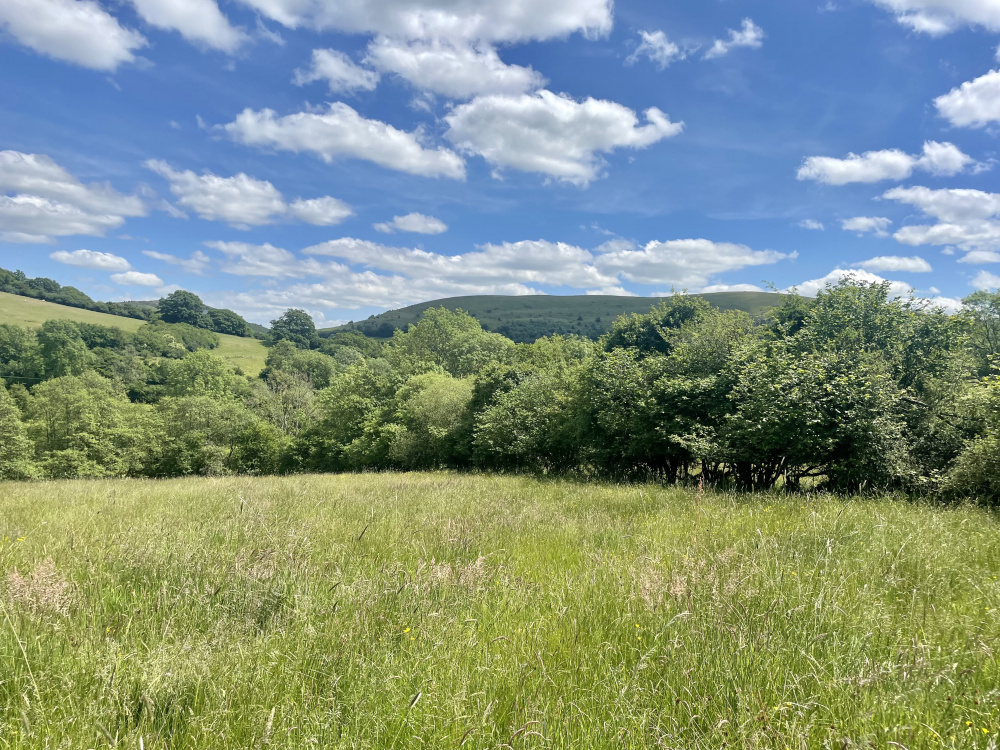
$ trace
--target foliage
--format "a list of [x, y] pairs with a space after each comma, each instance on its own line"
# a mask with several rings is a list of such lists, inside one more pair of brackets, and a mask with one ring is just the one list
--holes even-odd
[[185, 290], [177, 290], [158, 302], [156, 308], [156, 319], [171, 324], [181, 324], [222, 334], [240, 337], [250, 337], [254, 335], [250, 325], [241, 317], [231, 310], [210, 308], [206, 306], [198, 296]]
[[36, 470], [33, 464], [33, 445], [22, 422], [19, 408], [4, 386], [0, 385], [0, 480], [18, 480], [29, 479], [36, 475]]
[[[645, 314], [659, 302], [660, 298], [594, 295], [576, 296], [549, 295], [499, 296], [484, 295], [446, 299], [422, 303], [372, 316], [367, 319], [320, 331], [320, 337], [332, 337], [346, 332], [373, 338], [378, 343], [390, 339], [396, 330], [404, 330], [420, 321], [428, 309], [442, 307], [452, 311], [463, 310], [478, 320], [484, 330], [501, 334], [517, 343], [531, 343], [542, 337], [558, 335], [581, 337], [596, 341], [610, 330], [614, 321], [622, 315]], [[756, 318], [762, 317], [768, 309], [781, 302], [785, 295], [754, 292], [730, 292], [699, 295], [720, 311], [741, 310]]]
[[997, 503], [1000, 498], [1000, 377], [994, 376], [987, 379], [982, 390], [978, 394], [986, 427], [979, 434], [969, 439], [965, 448], [953, 463], [943, 484], [943, 492], [949, 497], [972, 499], [987, 503]]
[[876, 357], [859, 357], [853, 353], [819, 352], [796, 356], [779, 346], [752, 349], [738, 356], [733, 363], [737, 374], [730, 396], [733, 405], [721, 437], [721, 458], [729, 464], [737, 487], [747, 490], [770, 489], [782, 475], [796, 488], [804, 476], [825, 476], [829, 487], [845, 492], [886, 489], [899, 485], [908, 475], [898, 391], [884, 364]]
[[93, 358], [76, 324], [70, 321], [52, 320], [43, 324], [37, 334], [41, 360], [41, 370], [46, 378], [55, 378], [70, 375], [80, 375], [92, 365]]
[[962, 315], [970, 324], [970, 338], [978, 363], [980, 375], [987, 376], [994, 367], [1000, 366], [1000, 291], [979, 290], [963, 300], [964, 308]]
[[663, 300], [648, 313], [623, 316], [615, 321], [610, 331], [601, 341], [602, 348], [606, 351], [618, 349], [633, 349], [643, 354], [657, 353], [669, 354], [672, 349], [675, 334], [681, 327], [706, 315], [712, 309], [710, 304], [701, 297], [676, 294]]
[[301, 349], [288, 339], [282, 339], [273, 344], [268, 351], [265, 368], [260, 377], [268, 381], [279, 372], [298, 374], [318, 391], [329, 386], [333, 375], [341, 368], [335, 358], [321, 352]]
[[484, 331], [479, 322], [461, 310], [453, 312], [442, 307], [427, 309], [423, 319], [405, 332], [397, 331], [385, 352], [385, 357], [400, 370], [418, 372], [429, 367], [440, 367], [455, 377], [461, 378], [476, 374], [491, 362], [502, 361], [513, 351], [513, 343], [501, 335]]
[[122, 388], [91, 370], [78, 376], [62, 376], [33, 387], [28, 417], [28, 431], [34, 443], [37, 459], [48, 475], [57, 478], [141, 475], [155, 445], [151, 439], [153, 415], [151, 406], [130, 403]]
[[169, 365], [166, 380], [166, 395], [171, 396], [202, 396], [221, 400], [245, 394], [247, 390], [246, 380], [235, 373], [219, 358], [206, 351], [196, 351]]
[[269, 340], [274, 343], [282, 341], [287, 341], [300, 348], [307, 349], [314, 348], [319, 345], [315, 325], [312, 319], [304, 310], [296, 309], [290, 309], [277, 319], [271, 321], [271, 326]]
[[[654, 479], [667, 483], [698, 483], [748, 492], [825, 490], [848, 494], [887, 491], [997, 503], [993, 458], [1000, 433], [1000, 402], [995, 381], [982, 377], [988, 363], [994, 298], [975, 294], [967, 311], [951, 316], [918, 300], [894, 298], [888, 284], [845, 281], [825, 289], [813, 300], [785, 295], [780, 308], [756, 318], [743, 311], [721, 311], [699, 296], [671, 295], [647, 313], [618, 318], [598, 343], [579, 336], [551, 336], [516, 345], [463, 311], [430, 306], [422, 319], [381, 344], [346, 331], [320, 341], [307, 314], [292, 309], [276, 321], [261, 378], [250, 379], [219, 356], [226, 342], [243, 341], [185, 323], [146, 323], [131, 333], [88, 323], [48, 321], [36, 332], [0, 325], [0, 371], [31, 441], [35, 465], [42, 476], [131, 476], [448, 468], [573, 473], [619, 480]], [[17, 433], [12, 410], [8, 409], [7, 432]]]
[[32, 331], [8, 324], [0, 324], [0, 377], [7, 383], [32, 383], [42, 377], [42, 362], [37, 337]]
[[204, 323], [204, 304], [198, 296], [185, 290], [176, 290], [158, 302], [157, 311], [158, 318], [167, 323], [184, 323], [196, 327]]
[[284, 443], [283, 437], [278, 429], [244, 408], [235, 400], [215, 398], [208, 396], [184, 396], [164, 400], [159, 409], [164, 429], [160, 442], [161, 450], [154, 472], [158, 476], [242, 474], [271, 474], [278, 470]]
[[242, 337], [249, 337], [254, 334], [248, 323], [240, 316], [231, 310], [227, 309], [223, 309], [209, 308], [206, 313], [209, 323], [209, 329], [217, 333]]
[[396, 396], [397, 411], [394, 419], [401, 427], [395, 434], [390, 456], [398, 465], [412, 469], [436, 468], [461, 465], [468, 457], [468, 446], [463, 431], [464, 419], [474, 389], [470, 379], [458, 379], [443, 373], [426, 373], [411, 377], [402, 386]]

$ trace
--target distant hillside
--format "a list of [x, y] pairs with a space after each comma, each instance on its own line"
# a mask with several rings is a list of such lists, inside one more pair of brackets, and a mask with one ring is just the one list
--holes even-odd
[[[114, 327], [133, 332], [147, 323], [141, 320], [97, 312], [0, 292], [0, 322], [25, 327], [38, 327], [47, 320], [58, 319]], [[247, 375], [256, 376], [263, 370], [267, 352], [260, 340], [220, 334], [215, 334], [220, 336], [220, 346], [212, 352], [234, 367], [238, 367]]]
[[[162, 300], [146, 301], [103, 302], [94, 300], [77, 288], [63, 285], [53, 279], [42, 277], [30, 278], [23, 271], [0, 268], [0, 292], [94, 312], [146, 321], [150, 321], [157, 317]], [[251, 324], [231, 310], [210, 308], [198, 299], [202, 307], [200, 318], [194, 325], [217, 333], [244, 336], [265, 336], [269, 330], [261, 326]], [[186, 295], [190, 293], [179, 291], [167, 296], [167, 301], [179, 294]]]
[[[485, 329], [500, 333], [518, 342], [531, 342], [542, 336], [557, 334], [574, 334], [595, 339], [607, 332], [615, 318], [623, 314], [647, 313], [661, 298], [647, 298], [591, 295], [583, 296], [534, 296], [475, 296], [451, 298], [422, 303], [372, 316], [366, 320], [320, 331], [321, 337], [352, 330], [374, 338], [390, 338], [396, 328], [405, 330], [409, 324], [417, 323], [426, 309], [442, 306], [450, 310], [462, 309], [479, 320]], [[720, 310], [743, 310], [756, 317], [765, 310], [780, 303], [782, 295], [776, 293], [733, 292], [701, 295]]]

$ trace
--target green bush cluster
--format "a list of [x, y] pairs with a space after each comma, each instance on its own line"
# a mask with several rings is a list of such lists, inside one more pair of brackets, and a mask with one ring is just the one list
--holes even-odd
[[1000, 326], [1000, 293], [972, 295], [962, 313], [952, 316], [924, 302], [891, 298], [888, 285], [844, 282], [810, 299], [793, 296], [759, 319], [739, 311], [719, 311], [697, 296], [669, 296], [647, 314], [622, 316], [599, 342], [557, 335], [521, 345], [488, 331], [466, 313], [431, 308], [420, 322], [380, 343], [348, 331], [320, 340], [307, 316], [291, 310], [273, 324], [267, 366], [259, 379], [244, 378], [211, 354], [206, 332], [182, 323], [150, 325], [132, 336], [113, 329], [50, 321], [37, 333], [0, 325], [0, 372], [11, 392], [0, 404], [0, 472], [4, 476], [169, 476], [189, 474], [323, 472], [450, 467], [506, 471], [574, 472], [589, 476], [701, 483], [747, 491], [821, 488], [844, 493], [890, 490], [993, 502], [1000, 496], [1000, 384], [993, 374]]

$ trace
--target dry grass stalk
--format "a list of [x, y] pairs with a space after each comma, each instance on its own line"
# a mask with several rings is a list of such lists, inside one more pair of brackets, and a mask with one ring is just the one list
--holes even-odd
[[58, 571], [52, 558], [50, 557], [41, 563], [28, 576], [22, 576], [16, 568], [7, 576], [7, 594], [13, 604], [35, 616], [55, 616], [64, 617], [68, 616], [73, 602], [72, 586], [68, 580]]

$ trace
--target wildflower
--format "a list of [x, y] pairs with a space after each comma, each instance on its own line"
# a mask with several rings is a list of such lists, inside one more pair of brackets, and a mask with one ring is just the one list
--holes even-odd
[[412, 629], [408, 627], [404, 629], [403, 633], [405, 634], [410, 632], [411, 630]]

